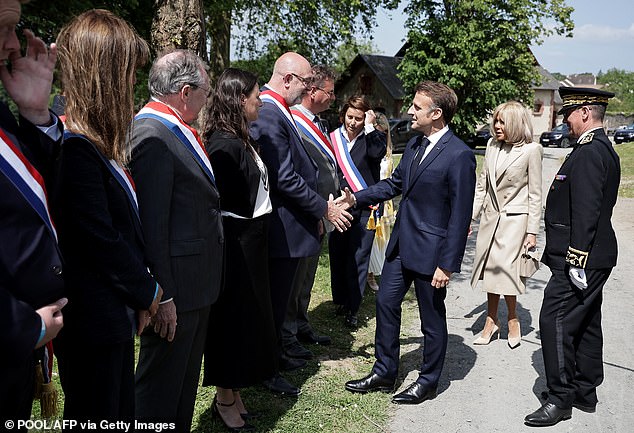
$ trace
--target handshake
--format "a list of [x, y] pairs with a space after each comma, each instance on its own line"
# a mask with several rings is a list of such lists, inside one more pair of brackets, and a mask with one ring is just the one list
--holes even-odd
[[356, 199], [347, 186], [345, 189], [341, 191], [342, 195], [335, 200], [332, 194], [330, 194], [327, 204], [327, 210], [325, 216], [325, 218], [333, 224], [338, 231], [343, 232], [348, 228], [353, 217], [347, 210], [356, 204]]

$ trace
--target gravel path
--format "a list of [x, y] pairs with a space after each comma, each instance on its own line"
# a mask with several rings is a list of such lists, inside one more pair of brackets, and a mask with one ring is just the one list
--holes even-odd
[[[477, 230], [469, 239], [462, 273], [452, 277], [446, 302], [448, 315], [449, 345], [437, 399], [414, 406], [393, 406], [393, 415], [386, 432], [527, 432], [536, 430], [523, 424], [523, 417], [540, 406], [538, 396], [545, 387], [544, 370], [539, 336], [538, 321], [544, 288], [550, 276], [550, 271], [544, 265], [528, 283], [526, 294], [518, 297], [518, 309], [522, 330], [522, 344], [513, 351], [507, 345], [506, 308], [504, 301], [500, 302], [501, 339], [492, 341], [489, 346], [473, 346], [472, 342], [483, 327], [486, 313], [486, 295], [478, 289], [472, 290], [469, 283]], [[572, 419], [538, 430], [552, 432], [634, 432], [634, 405], [630, 399], [634, 384], [634, 319], [634, 241], [634, 199], [620, 199], [616, 206], [613, 221], [619, 242], [619, 261], [604, 289], [603, 316], [605, 381], [598, 389], [599, 403], [596, 414], [587, 414], [574, 409]], [[401, 336], [401, 370], [398, 383], [400, 391], [416, 379], [422, 339], [417, 316], [410, 316], [404, 320], [412, 325], [410, 329], [403, 329]], [[569, 149], [546, 148], [544, 154], [544, 191], [546, 191]], [[544, 247], [543, 227], [538, 240], [538, 247]]]

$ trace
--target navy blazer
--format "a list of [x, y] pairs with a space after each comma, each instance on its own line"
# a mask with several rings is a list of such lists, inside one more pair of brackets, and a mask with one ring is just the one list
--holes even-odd
[[358, 206], [364, 206], [389, 199], [402, 194], [394, 228], [385, 254], [388, 260], [399, 254], [405, 268], [426, 275], [433, 275], [437, 267], [453, 272], [460, 271], [470, 223], [475, 187], [475, 158], [471, 149], [450, 131], [443, 135], [435, 146], [416, 169], [413, 180], [410, 184], [410, 168], [417, 149], [421, 143], [423, 136], [414, 137], [408, 143], [401, 160], [391, 177], [380, 181], [375, 185], [355, 194]]
[[268, 169], [271, 190], [270, 195], [273, 208], [269, 231], [270, 258], [294, 258], [307, 257], [317, 254], [320, 250], [320, 240], [317, 222], [326, 214], [327, 203], [317, 192], [317, 166], [308, 153], [298, 130], [292, 126], [277, 106], [266, 101], [260, 109], [258, 119], [251, 124], [251, 134], [260, 147], [260, 155]]
[[[3, 349], [3, 354], [0, 358], [0, 367], [24, 364], [32, 355], [41, 332], [41, 319], [36, 310], [57, 300], [64, 296], [64, 285], [62, 277], [62, 261], [56, 240], [41, 218], [6, 176], [0, 173], [0, 244], [0, 345]], [[49, 190], [51, 186], [49, 177], [54, 159], [60, 147], [61, 140], [55, 142], [26, 120], [21, 118], [20, 127], [4, 103], [0, 102], [0, 127], [21, 149], [23, 153], [42, 175]]]
[[144, 244], [139, 220], [122, 187], [114, 177], [94, 145], [86, 139], [78, 136], [73, 136], [64, 140], [61, 162], [61, 181], [55, 204], [59, 227], [60, 246], [65, 260], [65, 277], [69, 303], [64, 309], [65, 325], [59, 335], [105, 343], [120, 343], [133, 337], [136, 326], [135, 310], [147, 309], [151, 304], [155, 294], [156, 282], [149, 273], [144, 255]]

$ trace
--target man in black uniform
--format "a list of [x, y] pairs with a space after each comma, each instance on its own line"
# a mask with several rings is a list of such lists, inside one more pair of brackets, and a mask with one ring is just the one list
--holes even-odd
[[525, 424], [532, 426], [549, 426], [571, 417], [572, 407], [591, 413], [595, 411], [597, 402], [596, 387], [603, 381], [601, 313], [602, 289], [617, 261], [617, 240], [610, 221], [616, 200], [620, 178], [620, 161], [603, 128], [603, 119], [608, 101], [615, 94], [595, 89], [568, 87], [558, 89], [564, 102], [561, 111], [573, 137], [578, 137], [575, 147], [563, 163], [552, 184], [547, 198], [545, 216], [546, 246], [542, 260], [553, 272], [545, 290], [540, 316], [540, 330], [548, 390], [546, 402], [536, 411], [525, 417]]

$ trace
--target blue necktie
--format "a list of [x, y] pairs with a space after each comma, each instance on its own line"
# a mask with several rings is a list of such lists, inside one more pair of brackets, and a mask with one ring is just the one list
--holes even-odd
[[410, 167], [410, 174], [409, 181], [410, 185], [413, 182], [415, 174], [425, 153], [426, 147], [431, 143], [425, 136], [422, 140], [419, 146], [416, 154], [414, 158]]

